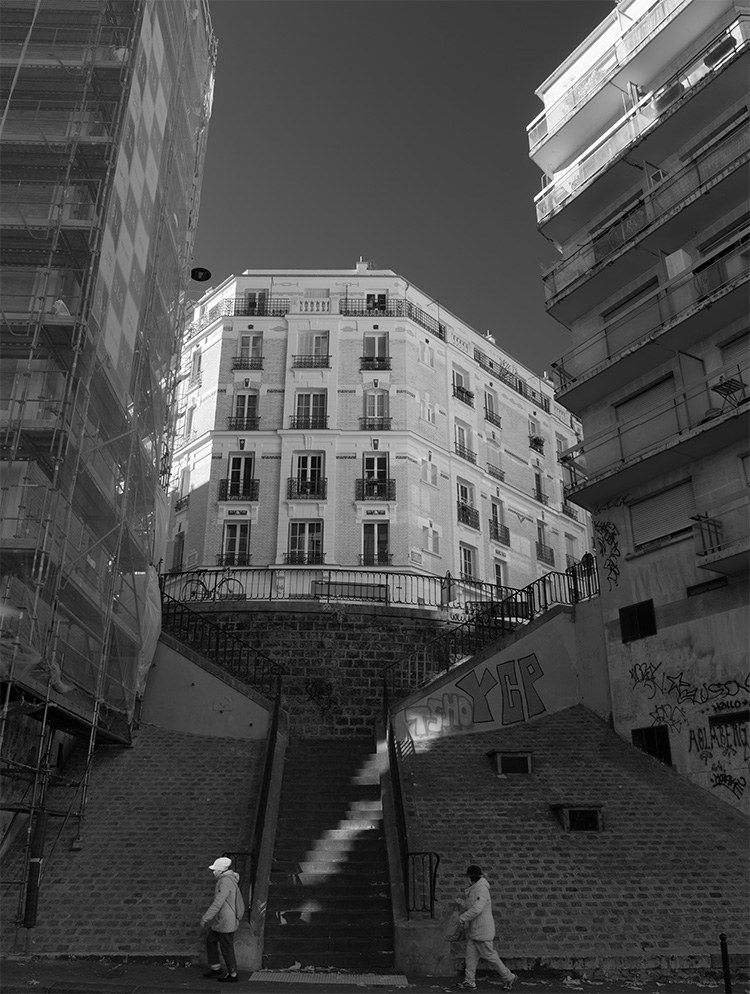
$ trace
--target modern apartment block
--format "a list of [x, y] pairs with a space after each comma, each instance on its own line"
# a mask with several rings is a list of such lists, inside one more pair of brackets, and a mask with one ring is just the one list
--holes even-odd
[[3, 697], [4, 774], [13, 775], [21, 751], [20, 776], [35, 768], [33, 796], [22, 810], [34, 811], [66, 733], [128, 742], [138, 684], [145, 676], [158, 637], [159, 595], [155, 567], [166, 539], [167, 508], [163, 479], [169, 475], [167, 440], [169, 395], [176, 379], [176, 342], [190, 266], [213, 85], [215, 46], [206, 3], [201, 0], [57, 0], [40, 3], [4, 0], [0, 14], [1, 159], [2, 367], [0, 386], [1, 525], [0, 578]]
[[748, 86], [750, 8], [732, 0], [623, 0], [536, 91], [545, 108], [529, 128], [530, 154], [545, 176], [536, 203], [538, 231], [558, 245], [561, 258], [544, 273], [547, 312], [571, 332], [569, 347], [554, 365], [558, 401], [582, 419], [585, 438], [561, 455], [572, 476], [565, 498], [592, 513], [604, 593], [605, 634], [616, 727], [620, 734], [734, 805], [747, 802], [749, 680], [748, 675], [748, 400], [750, 393], [748, 330], [748, 272], [750, 257]]
[[580, 423], [553, 399], [552, 382], [519, 366], [489, 335], [482, 336], [398, 274], [360, 261], [355, 269], [336, 271], [247, 271], [205, 294], [184, 334], [180, 411], [174, 462], [175, 495], [167, 569], [178, 572], [196, 568], [285, 566], [407, 571], [519, 588], [551, 569], [562, 571], [589, 551], [588, 516], [563, 499], [564, 468], [556, 456], [580, 439]]

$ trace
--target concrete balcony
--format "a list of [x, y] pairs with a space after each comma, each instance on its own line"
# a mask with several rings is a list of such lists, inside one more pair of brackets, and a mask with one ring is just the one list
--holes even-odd
[[701, 568], [726, 575], [746, 573], [750, 570], [750, 498], [746, 492], [702, 511], [692, 518], [696, 557], [696, 565]]
[[589, 339], [578, 344], [550, 365], [558, 389], [557, 400], [577, 414], [663, 363], [668, 350], [686, 350], [718, 328], [726, 326], [747, 312], [747, 288], [750, 275], [750, 266], [746, 244], [750, 229], [746, 229], [716, 248], [711, 255], [701, 259], [685, 271], [637, 302]]
[[701, 149], [693, 158], [646, 193], [606, 227], [545, 273], [544, 278], [547, 312], [566, 326], [652, 267], [654, 256], [675, 252], [715, 218], [728, 212], [745, 199], [747, 191], [747, 164], [750, 157], [750, 132], [744, 122], [732, 128], [707, 149]]
[[[658, 164], [677, 151], [690, 134], [697, 134], [714, 121], [718, 107], [728, 107], [745, 94], [748, 56], [750, 49], [750, 19], [744, 14], [716, 36], [693, 58], [656, 90], [647, 92], [611, 126], [599, 133], [589, 145], [580, 144], [581, 152], [571, 164], [562, 168], [536, 198], [537, 224], [546, 237], [563, 244], [578, 230], [634, 186], [634, 173], [629, 154], [638, 145], [638, 160]], [[714, 59], [713, 53], [722, 52], [720, 59]]]
[[747, 437], [747, 414], [750, 403], [750, 358], [741, 363], [715, 369], [690, 386], [680, 388], [658, 402], [650, 409], [600, 432], [592, 434], [562, 455], [573, 482], [565, 486], [565, 498], [574, 497], [577, 504], [589, 510], [598, 504], [636, 488], [660, 475], [682, 469], [691, 462], [708, 456]]

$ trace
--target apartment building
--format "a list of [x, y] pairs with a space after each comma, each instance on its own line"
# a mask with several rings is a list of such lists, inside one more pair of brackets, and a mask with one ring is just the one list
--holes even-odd
[[564, 354], [553, 364], [557, 401], [582, 419], [585, 437], [560, 456], [571, 474], [565, 499], [591, 512], [602, 577], [606, 642], [616, 728], [620, 734], [732, 804], [747, 805], [748, 735], [748, 450], [748, 266], [750, 258], [750, 215], [748, 211], [748, 64], [750, 13], [747, 3], [730, 0], [623, 0], [536, 91], [545, 107], [529, 128], [530, 156], [544, 174], [536, 205], [538, 230], [557, 245], [561, 258], [544, 273], [547, 312], [571, 332]]
[[482, 336], [402, 276], [361, 261], [350, 271], [246, 271], [211, 290], [200, 300], [185, 331], [173, 479], [175, 487], [168, 568], [175, 572], [198, 568], [318, 567], [419, 572], [520, 588], [547, 571], [564, 570], [589, 550], [588, 515], [564, 500], [564, 468], [556, 456], [580, 439], [580, 423], [553, 398], [552, 381], [521, 367], [487, 335]]
[[135, 0], [57, 0], [51, 3], [4, 0], [0, 14], [0, 85], [2, 92], [0, 223], [2, 266], [1, 314], [0, 453], [2, 460], [0, 577], [4, 774], [36, 768], [33, 795], [25, 797], [23, 810], [33, 812], [59, 759], [58, 748], [71, 731], [94, 740], [128, 741], [139, 681], [144, 680], [159, 633], [159, 594], [155, 568], [166, 542], [167, 412], [176, 377], [175, 342], [189, 272], [212, 95], [215, 46], [206, 2], [176, 0], [166, 3]]

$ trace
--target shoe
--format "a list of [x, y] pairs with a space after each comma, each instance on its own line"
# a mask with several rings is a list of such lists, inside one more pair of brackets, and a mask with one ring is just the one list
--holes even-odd
[[227, 974], [219, 978], [219, 982], [224, 983], [237, 983], [239, 980], [237, 973], [236, 975]]
[[212, 969], [204, 973], [203, 976], [205, 978], [213, 978], [218, 979], [221, 975], [221, 968], [214, 970]]
[[511, 979], [505, 982], [501, 990], [507, 991], [512, 989], [514, 985], [518, 978], [517, 975], [512, 975]]
[[456, 986], [457, 988], [467, 990], [476, 990], [476, 984], [467, 981], [457, 982]]

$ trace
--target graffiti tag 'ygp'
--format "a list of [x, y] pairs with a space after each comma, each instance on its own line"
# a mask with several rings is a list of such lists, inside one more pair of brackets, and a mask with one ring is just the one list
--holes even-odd
[[[536, 682], [544, 675], [535, 653], [515, 660], [509, 660], [496, 664], [496, 677], [488, 666], [480, 675], [474, 669], [455, 683], [455, 690], [447, 690], [440, 696], [429, 697], [423, 704], [409, 706], [405, 712], [406, 723], [413, 739], [431, 738], [469, 730], [478, 725], [496, 724], [504, 726], [522, 722], [545, 712], [546, 708], [535, 687]], [[490, 694], [499, 687], [500, 707], [493, 712]]]

